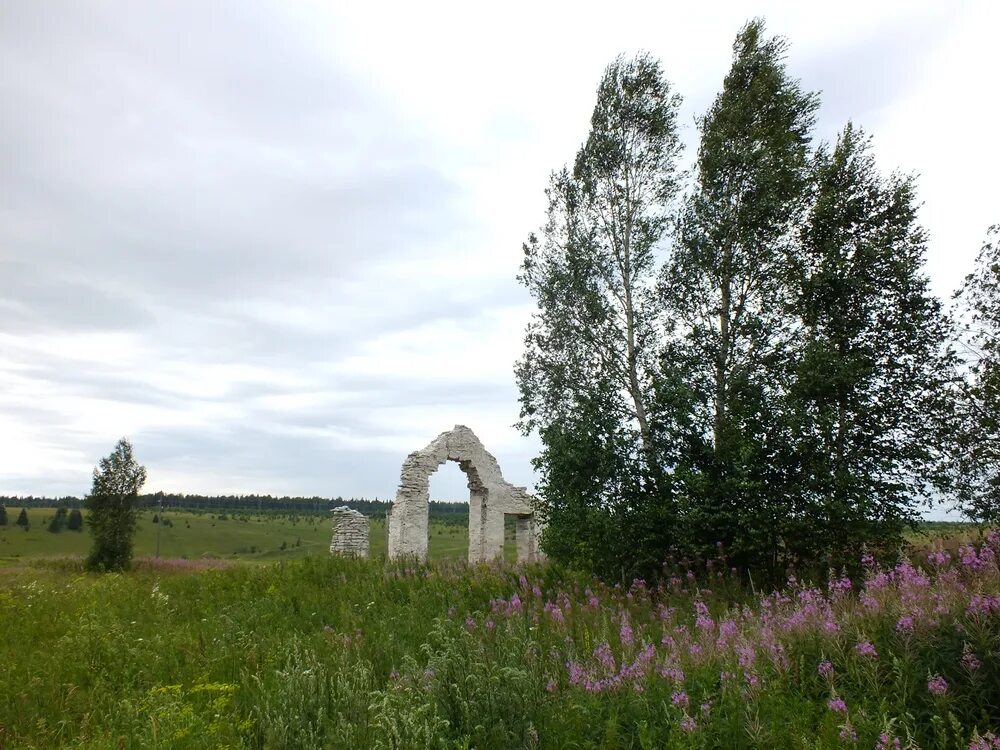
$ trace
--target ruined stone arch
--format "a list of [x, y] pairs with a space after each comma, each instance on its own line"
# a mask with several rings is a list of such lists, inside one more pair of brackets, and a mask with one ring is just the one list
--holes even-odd
[[469, 523], [469, 559], [472, 563], [500, 558], [503, 553], [505, 515], [515, 515], [518, 561], [539, 559], [538, 540], [540, 528], [535, 515], [534, 500], [523, 487], [516, 487], [505, 481], [495, 458], [468, 427], [457, 424], [453, 429], [442, 433], [423, 449], [409, 454], [403, 463], [399, 487], [388, 517], [388, 553], [390, 558], [411, 555], [426, 559], [428, 543], [429, 477], [446, 461], [456, 461], [467, 477], [470, 494]]

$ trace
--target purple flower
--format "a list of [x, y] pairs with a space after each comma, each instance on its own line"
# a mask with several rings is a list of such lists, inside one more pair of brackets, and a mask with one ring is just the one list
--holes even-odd
[[575, 685], [579, 684], [583, 681], [584, 675], [584, 669], [577, 663], [572, 661], [567, 663], [567, 668], [569, 675], [569, 680], [570, 684]]
[[987, 596], [975, 595], [970, 598], [969, 604], [966, 610], [967, 615], [974, 617], [983, 617], [987, 616], [992, 612], [1000, 612], [1000, 596]]
[[689, 705], [689, 697], [685, 691], [676, 691], [672, 693], [671, 700], [674, 705], [683, 708], [687, 708]]
[[849, 723], [842, 726], [839, 735], [842, 742], [857, 742], [857, 734], [854, 728]]
[[633, 630], [626, 616], [623, 615], [620, 628], [620, 639], [623, 646], [629, 647], [633, 644], [634, 640]]
[[555, 679], [549, 679], [549, 680], [546, 686], [546, 690], [551, 693], [556, 691], [557, 687], [557, 683], [556, 683]]
[[935, 696], [941, 696], [945, 695], [948, 689], [948, 685], [945, 679], [939, 675], [934, 675], [927, 683], [928, 690]]
[[1000, 738], [991, 732], [987, 732], [987, 734], [980, 736], [977, 732], [970, 742], [969, 746], [969, 750], [1000, 750]]
[[911, 616], [903, 616], [897, 621], [896, 628], [896, 632], [907, 633], [912, 633], [914, 629], [914, 618]]
[[599, 645], [594, 652], [594, 656], [598, 662], [606, 671], [611, 672], [616, 671], [616, 662], [613, 653], [609, 644], [606, 642]]
[[690, 715], [686, 715], [681, 719], [680, 726], [683, 732], [689, 733], [693, 733], [697, 728], [697, 724], [695, 720]]
[[846, 714], [848, 710], [847, 706], [844, 700], [838, 697], [829, 699], [827, 704], [829, 709], [835, 713]]
[[875, 750], [901, 750], [901, 743], [898, 737], [894, 737], [890, 738], [888, 734], [882, 732], [877, 739]]
[[876, 649], [870, 641], [863, 641], [856, 644], [855, 649], [857, 653], [861, 656], [874, 659], [878, 659], [878, 654]]
[[825, 678], [829, 679], [833, 676], [834, 672], [834, 668], [831, 662], [825, 660], [820, 662], [817, 669], [818, 673]]
[[971, 672], [972, 671], [976, 671], [981, 666], [981, 662], [971, 650], [967, 643], [963, 649], [963, 654], [961, 658], [961, 662], [964, 667]]

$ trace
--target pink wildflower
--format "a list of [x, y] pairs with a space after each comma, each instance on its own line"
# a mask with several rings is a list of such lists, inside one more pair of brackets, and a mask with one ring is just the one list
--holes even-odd
[[948, 689], [948, 685], [945, 679], [939, 675], [934, 675], [927, 683], [928, 690], [935, 696], [941, 696], [945, 695]]
[[870, 641], [863, 641], [856, 644], [855, 649], [857, 653], [861, 656], [874, 659], [878, 659], [878, 654], [876, 649]]
[[834, 668], [831, 662], [825, 660], [820, 662], [817, 669], [818, 673], [825, 678], [829, 679], [834, 673]]
[[684, 732], [689, 733], [693, 733], [697, 728], [697, 724], [695, 720], [691, 716], [685, 715], [682, 719], [680, 723], [680, 727]]
[[682, 690], [673, 692], [671, 698], [672, 704], [683, 708], [687, 708], [689, 704], [689, 698], [686, 692]]
[[963, 650], [963, 654], [961, 658], [961, 662], [964, 667], [971, 672], [977, 670], [981, 666], [981, 662], [971, 650], [968, 644], [965, 644]]
[[847, 706], [844, 700], [838, 697], [830, 699], [827, 704], [829, 709], [835, 713], [846, 714], [848, 710]]

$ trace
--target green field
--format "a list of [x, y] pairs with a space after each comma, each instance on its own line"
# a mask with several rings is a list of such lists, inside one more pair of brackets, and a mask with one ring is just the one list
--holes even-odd
[[[170, 524], [152, 524], [155, 513], [147, 510], [140, 513], [139, 527], [135, 540], [135, 555], [139, 557], [154, 556], [158, 531], [160, 535], [160, 556], [167, 558], [212, 558], [263, 561], [327, 554], [331, 535], [331, 522], [326, 515], [281, 515], [273, 513], [257, 514], [227, 511], [209, 512], [167, 511], [163, 514]], [[88, 530], [53, 533], [47, 530], [55, 508], [27, 509], [30, 525], [27, 531], [15, 524], [20, 508], [8, 508], [9, 524], [0, 528], [0, 565], [28, 559], [87, 555], [91, 542]], [[433, 559], [466, 557], [468, 548], [468, 531], [466, 526], [431, 522], [429, 537], [429, 556]], [[370, 544], [373, 557], [386, 552], [385, 521], [372, 519], [370, 529]], [[511, 543], [504, 552], [516, 554]]]

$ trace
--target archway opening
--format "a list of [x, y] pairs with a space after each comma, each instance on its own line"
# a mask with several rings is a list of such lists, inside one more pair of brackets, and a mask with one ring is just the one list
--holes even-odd
[[469, 478], [456, 461], [449, 460], [440, 465], [437, 470], [430, 475], [428, 480], [430, 505], [428, 531], [428, 555], [430, 559], [451, 558], [467, 558], [469, 550], [469, 509], [470, 491], [468, 486]]

